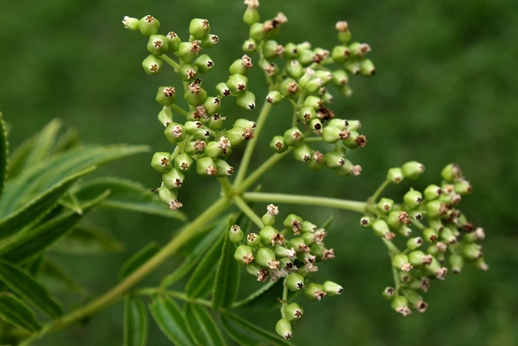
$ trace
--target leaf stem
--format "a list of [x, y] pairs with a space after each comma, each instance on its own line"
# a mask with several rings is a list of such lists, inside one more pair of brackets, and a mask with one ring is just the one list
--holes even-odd
[[372, 196], [368, 198], [368, 203], [370, 204], [374, 204], [381, 194], [385, 189], [391, 182], [387, 179], [381, 184], [373, 194]]
[[233, 199], [237, 207], [251, 220], [252, 220], [257, 227], [261, 228], [265, 227], [261, 219], [248, 205], [240, 196], [236, 195], [233, 198]]

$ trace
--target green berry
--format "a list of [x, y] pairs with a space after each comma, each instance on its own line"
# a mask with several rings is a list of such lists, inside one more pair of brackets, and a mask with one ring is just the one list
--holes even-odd
[[232, 226], [231, 226], [229, 231], [228, 232], [229, 240], [234, 243], [238, 243], [242, 241], [244, 237], [244, 234], [239, 225], [234, 225]]
[[149, 38], [147, 45], [147, 50], [152, 54], [156, 56], [159, 56], [163, 54], [168, 51], [168, 41], [166, 37], [167, 36], [159, 35], [151, 35]]
[[170, 159], [170, 153], [166, 152], [158, 152], [153, 155], [151, 162], [151, 165], [157, 172], [162, 173], [172, 168], [171, 160]]
[[399, 184], [403, 179], [403, 172], [401, 168], [397, 167], [396, 168], [392, 168], [388, 170], [387, 176], [387, 180], [395, 184]]
[[162, 86], [158, 88], [158, 89], [156, 97], [156, 101], [160, 104], [166, 107], [168, 107], [172, 105], [176, 100], [176, 91], [174, 87], [170, 86]]
[[216, 165], [212, 158], [208, 157], [202, 157], [197, 160], [196, 165], [196, 171], [198, 175], [205, 176], [215, 176], [218, 172]]
[[311, 282], [311, 283], [307, 284], [304, 289], [305, 296], [306, 296], [308, 300], [315, 301], [319, 301], [328, 294], [323, 290], [323, 285]]
[[420, 163], [415, 161], [411, 161], [406, 163], [402, 166], [402, 169], [404, 177], [413, 180], [417, 179], [425, 170], [425, 166]]
[[159, 112], [158, 117], [159, 122], [163, 124], [166, 127], [172, 122], [173, 118], [173, 114], [169, 107], [163, 107], [163, 109]]
[[248, 265], [254, 262], [254, 258], [253, 254], [252, 247], [251, 247], [247, 245], [239, 245], [234, 254], [234, 258], [237, 262], [241, 264]]
[[184, 140], [186, 134], [184, 130], [183, 125], [177, 123], [171, 122], [166, 128], [164, 131], [164, 134], [169, 142], [172, 144], [175, 144]]
[[283, 337], [284, 339], [289, 340], [293, 337], [291, 322], [287, 321], [289, 320], [283, 318], [278, 321], [275, 328], [277, 334]]
[[124, 16], [122, 22], [125, 28], [131, 30], [131, 31], [135, 31], [139, 29], [139, 21], [137, 18], [133, 18], [128, 16]]
[[271, 142], [270, 143], [270, 148], [278, 153], [281, 153], [287, 150], [288, 148], [288, 146], [285, 141], [283, 136], [274, 136]]
[[408, 301], [406, 297], [402, 296], [397, 296], [392, 300], [391, 305], [392, 309], [401, 314], [404, 316], [411, 314], [411, 310], [408, 306]]
[[165, 35], [168, 43], [168, 50], [172, 52], [176, 52], [178, 49], [181, 42], [181, 40], [177, 34], [175, 32], [171, 31]]
[[150, 55], [144, 59], [142, 63], [142, 66], [148, 75], [157, 74], [161, 72], [161, 68], [163, 63], [163, 60], [153, 55]]
[[284, 142], [289, 146], [299, 146], [302, 144], [304, 137], [303, 133], [296, 127], [294, 127], [285, 131], [284, 136]]
[[233, 175], [234, 171], [234, 167], [230, 166], [228, 162], [222, 159], [215, 159], [215, 161], [217, 172], [217, 176], [220, 177], [227, 177]]
[[248, 110], [253, 110], [255, 107], [255, 95], [250, 91], [245, 91], [237, 95], [236, 102], [236, 104], [243, 109]]
[[160, 24], [158, 20], [152, 16], [148, 15], [140, 19], [138, 28], [143, 35], [148, 36], [152, 35], [157, 34]]
[[445, 166], [441, 172], [441, 175], [443, 179], [447, 182], [448, 182], [452, 183], [462, 179], [463, 175], [461, 170], [458, 164], [452, 163], [446, 166]]
[[289, 321], [298, 320], [303, 316], [304, 310], [295, 302], [289, 304], [284, 308], [284, 312], [287, 320]]
[[258, 247], [258, 246], [262, 245], [261, 236], [255, 233], [249, 233], [247, 236], [247, 245], [254, 247]]
[[179, 170], [184, 171], [185, 171], [189, 170], [193, 163], [193, 160], [190, 155], [189, 155], [185, 153], [181, 153], [175, 157], [173, 161], [174, 163], [174, 167]]
[[262, 267], [268, 268], [271, 269], [279, 269], [280, 267], [280, 262], [276, 260], [276, 255], [273, 249], [272, 249], [268, 247], [260, 247], [257, 251], [255, 259], [256, 263]]
[[230, 91], [234, 94], [238, 94], [243, 92], [247, 89], [248, 79], [247, 77], [241, 74], [232, 74], [228, 79], [226, 83]]
[[416, 190], [409, 190], [403, 197], [404, 202], [406, 206], [410, 209], [415, 209], [421, 205], [423, 201], [423, 198], [422, 193]]
[[381, 198], [378, 203], [377, 205], [377, 209], [381, 212], [385, 214], [387, 214], [391, 211], [394, 204], [394, 202], [392, 199], [386, 198]]
[[189, 27], [189, 34], [193, 36], [193, 37], [197, 39], [201, 39], [207, 36], [210, 32], [210, 24], [208, 20], [206, 19], [195, 18], [191, 20]]
[[269, 103], [274, 104], [278, 104], [282, 99], [283, 98], [280, 92], [278, 91], [270, 91], [266, 97], [266, 101]]
[[183, 184], [185, 178], [183, 173], [179, 170], [175, 168], [171, 168], [171, 169], [163, 173], [162, 178], [163, 181], [165, 186], [169, 189], [176, 189], [180, 188]]
[[286, 279], [286, 286], [292, 291], [297, 291], [303, 288], [304, 288], [304, 277], [299, 274], [295, 273], [291, 273]]
[[343, 293], [343, 287], [331, 281], [325, 281], [323, 284], [323, 289], [326, 293], [328, 296], [332, 296], [339, 295]]

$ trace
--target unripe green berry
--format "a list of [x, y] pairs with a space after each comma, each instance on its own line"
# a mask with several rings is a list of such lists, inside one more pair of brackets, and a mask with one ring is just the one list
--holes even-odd
[[284, 339], [289, 340], [291, 339], [293, 335], [291, 323], [286, 319], [283, 318], [278, 321], [275, 328], [277, 334], [283, 337]]
[[183, 125], [177, 123], [171, 122], [166, 128], [164, 131], [164, 134], [169, 142], [172, 144], [175, 144], [184, 140], [186, 134], [184, 130]]
[[402, 253], [398, 253], [393, 256], [392, 261], [392, 266], [397, 269], [406, 272], [410, 271], [412, 268], [412, 266], [407, 255]]
[[250, 27], [249, 36], [253, 39], [258, 42], [263, 41], [265, 38], [266, 34], [264, 30], [263, 25], [262, 23], [255, 22], [250, 25]]
[[213, 61], [207, 54], [203, 54], [203, 55], [198, 56], [194, 62], [194, 63], [197, 67], [199, 73], [204, 74], [212, 70], [214, 66], [214, 62]]
[[202, 123], [199, 121], [187, 121], [184, 123], [184, 127], [185, 131], [188, 135], [192, 135], [194, 134], [203, 127]]
[[376, 70], [374, 66], [374, 65], [370, 59], [362, 59], [360, 62], [360, 73], [365, 76], [371, 76], [376, 74]]
[[243, 109], [248, 110], [253, 110], [255, 107], [255, 95], [250, 91], [245, 91], [239, 94], [238, 93], [236, 100], [236, 104]]
[[331, 281], [325, 281], [323, 284], [323, 289], [326, 293], [328, 296], [332, 296], [339, 295], [343, 293], [343, 287]]
[[131, 30], [131, 31], [135, 31], [139, 29], [139, 20], [136, 18], [130, 17], [125, 15], [122, 21], [122, 22], [125, 28]]
[[295, 79], [299, 79], [304, 73], [304, 69], [303, 67], [298, 60], [291, 60], [287, 62], [286, 67], [286, 72], [287, 70], [289, 76]]
[[172, 166], [170, 158], [170, 153], [166, 152], [156, 152], [153, 156], [151, 161], [151, 165], [157, 172], [162, 173], [172, 168]]
[[239, 225], [234, 225], [232, 226], [231, 226], [229, 231], [228, 232], [229, 240], [234, 243], [238, 243], [242, 241], [244, 237], [244, 234]]
[[459, 254], [467, 261], [474, 261], [477, 259], [482, 257], [483, 253], [483, 249], [481, 245], [474, 243], [470, 243], [466, 244], [461, 245]]
[[177, 34], [175, 32], [171, 31], [167, 33], [166, 38], [166, 39], [168, 43], [168, 50], [172, 52], [176, 52], [178, 49], [181, 42], [181, 40]]
[[464, 264], [464, 260], [463, 260], [462, 256], [461, 256], [457, 254], [452, 254], [451, 256], [450, 254], [449, 260], [452, 271], [455, 274], [459, 274], [461, 271]]
[[241, 264], [248, 265], [254, 262], [254, 258], [253, 254], [252, 247], [251, 247], [247, 245], [239, 245], [234, 254], [234, 258], [237, 262]]
[[178, 73], [183, 81], [186, 81], [194, 79], [197, 77], [198, 66], [194, 64], [190, 63], [184, 63], [180, 65], [178, 69]]
[[242, 50], [247, 53], [251, 53], [257, 50], [257, 45], [256, 41], [252, 39], [249, 39], [244, 41], [242, 46]]
[[360, 64], [358, 61], [349, 59], [347, 60], [346, 60], [343, 66], [348, 72], [352, 74], [357, 75], [360, 73]]
[[189, 27], [189, 34], [193, 36], [193, 37], [197, 39], [201, 39], [207, 36], [210, 32], [210, 24], [208, 20], [206, 19], [195, 18], [191, 20]]
[[146, 36], [157, 34], [160, 24], [158, 20], [152, 16], [148, 15], [140, 19], [138, 27], [141, 33]]
[[345, 45], [341, 45], [339, 46], [335, 46], [331, 52], [331, 57], [336, 63], [341, 64], [345, 63], [351, 54], [351, 50], [346, 46]]
[[173, 118], [173, 114], [169, 107], [163, 107], [163, 108], [159, 113], [157, 119], [158, 117], [159, 122], [165, 126], [166, 127], [172, 122]]
[[268, 247], [260, 247], [257, 251], [255, 259], [256, 263], [262, 267], [265, 267], [271, 269], [279, 269], [280, 267], [280, 262], [276, 260], [276, 255], [274, 251], [274, 250]]
[[451, 183], [455, 182], [463, 178], [463, 175], [461, 170], [458, 164], [452, 163], [446, 166], [445, 166], [441, 172], [441, 175], [444, 180]]
[[188, 102], [190, 105], [195, 107], [201, 105], [206, 99], [208, 95], [207, 94], [206, 90], [202, 88], [201, 87], [195, 80], [194, 82], [189, 85], [188, 89], [184, 94], [184, 100]]
[[245, 76], [241, 74], [232, 74], [228, 79], [226, 83], [226, 84], [231, 92], [235, 94], [238, 94], [245, 91], [247, 88], [248, 78]]
[[301, 89], [300, 87], [294, 79], [290, 78], [286, 78], [279, 86], [279, 90], [283, 96], [287, 98], [296, 99], [300, 93]]
[[185, 153], [180, 153], [175, 157], [173, 161], [174, 163], [174, 167], [179, 170], [184, 171], [185, 171], [189, 170], [193, 163], [193, 160], [190, 155], [189, 155]]
[[270, 91], [266, 97], [266, 101], [269, 103], [274, 104], [274, 105], [279, 103], [282, 99], [283, 98], [280, 92], [278, 91]]
[[339, 69], [341, 70], [336, 70], [332, 72], [332, 77], [331, 82], [336, 86], [343, 86], [347, 84], [348, 84], [348, 76], [345, 70]]
[[263, 245], [273, 245], [276, 243], [281, 243], [281, 245], [284, 241], [284, 237], [280, 234], [278, 230], [273, 227], [269, 225], [264, 226], [259, 232]]
[[258, 246], [262, 245], [261, 237], [258, 234], [254, 233], [249, 233], [247, 236], [247, 245], [254, 247], [258, 247]]
[[473, 188], [469, 182], [465, 180], [461, 180], [457, 182], [454, 185], [455, 192], [461, 195], [466, 195], [472, 193], [473, 189]]
[[215, 161], [217, 172], [217, 176], [220, 177], [227, 177], [233, 175], [234, 171], [234, 167], [230, 166], [228, 162], [222, 159], [217, 159], [213, 160]]
[[424, 191], [424, 197], [429, 201], [435, 200], [435, 199], [439, 198], [442, 193], [442, 189], [439, 186], [435, 185], [430, 185], [426, 187]]
[[386, 300], [392, 300], [394, 298], [395, 294], [395, 289], [392, 287], [387, 287], [383, 290], [382, 295]]
[[277, 41], [273, 40], [267, 40], [263, 45], [263, 56], [267, 59], [272, 59], [276, 57], [281, 53], [282, 56], [284, 52], [284, 48], [277, 43]]
[[175, 168], [171, 168], [171, 169], [163, 173], [162, 177], [162, 181], [163, 181], [165, 186], [169, 189], [176, 189], [180, 188], [183, 184], [185, 176], [184, 175], [181, 171]]
[[319, 301], [328, 294], [323, 290], [323, 286], [324, 285], [311, 282], [311, 283], [307, 284], [304, 289], [305, 296], [306, 296], [308, 300], [313, 301], [317, 300], [318, 301]]
[[277, 152], [277, 153], [281, 153], [287, 150], [288, 148], [288, 146], [285, 141], [283, 136], [274, 136], [271, 142], [270, 143], [270, 148]]
[[363, 147], [366, 145], [367, 141], [365, 136], [364, 135], [360, 135], [357, 131], [351, 130], [349, 130], [350, 135], [341, 142], [347, 147], [351, 149], [354, 149], [358, 147]]
[[442, 218], [442, 216], [446, 214], [449, 209], [447, 205], [441, 201], [439, 200], [434, 200], [427, 203], [426, 204], [426, 209], [428, 218], [433, 219], [438, 219]]
[[392, 300], [391, 305], [392, 309], [401, 314], [404, 316], [411, 314], [411, 310], [408, 306], [408, 301], [406, 297], [402, 296], [397, 296]]
[[232, 146], [236, 146], [242, 142], [246, 140], [250, 140], [253, 139], [254, 135], [253, 131], [249, 128], [244, 128], [237, 126], [235, 126], [227, 132], [227, 137], [229, 140]]
[[420, 163], [415, 161], [411, 161], [406, 163], [402, 166], [402, 169], [404, 177], [413, 180], [417, 179], [425, 170], [425, 166]]
[[423, 245], [424, 240], [420, 237], [414, 237], [407, 240], [407, 249], [411, 250], [415, 250]]
[[315, 54], [312, 50], [308, 49], [302, 49], [298, 48], [297, 60], [301, 63], [302, 66], [306, 67], [313, 63], [314, 61]]
[[208, 127], [212, 130], [217, 131], [221, 130], [221, 129], [223, 125], [223, 119], [219, 113], [215, 113], [209, 118]]
[[294, 127], [285, 131], [284, 136], [284, 142], [289, 146], [298, 146], [302, 144], [304, 137], [303, 133], [296, 127]]
[[172, 105], [176, 100], [176, 91], [174, 87], [170, 86], [162, 86], [158, 88], [158, 89], [156, 97], [156, 101], [160, 104], [166, 107], [168, 107]]
[[231, 95], [231, 92], [227, 84], [223, 82], [220, 83], [216, 85], [216, 90], [218, 94], [218, 96], [223, 97], [225, 97]]
[[408, 259], [410, 263], [414, 266], [428, 265], [431, 264], [432, 260], [433, 260], [433, 256], [429, 254], [427, 256], [423, 251], [417, 250], [413, 250], [415, 251], [411, 251], [408, 255]]
[[302, 228], [303, 219], [299, 216], [295, 214], [290, 214], [284, 219], [283, 224], [284, 228], [296, 235], [300, 234], [300, 232]]
[[415, 209], [421, 205], [423, 201], [423, 198], [422, 193], [416, 190], [409, 190], [403, 197], [404, 202], [406, 206], [410, 209]]
[[258, 23], [260, 19], [260, 16], [258, 10], [255, 8], [247, 7], [247, 8], [244, 13], [243, 18], [243, 22], [246, 24], [251, 25], [255, 23]]
[[159, 200], [163, 203], [170, 206], [170, 209], [177, 201], [177, 189], [169, 189], [163, 185], [158, 190]]
[[297, 291], [303, 288], [304, 288], [304, 277], [299, 274], [295, 273], [290, 273], [286, 279], [286, 286], [292, 291]]
[[387, 180], [395, 184], [399, 184], [403, 179], [403, 172], [401, 168], [397, 167], [396, 168], [392, 168], [388, 170], [387, 176]]
[[205, 176], [215, 176], [218, 172], [216, 165], [212, 158], [208, 157], [202, 157], [197, 160], [196, 165], [196, 171], [198, 175]]
[[394, 204], [394, 202], [392, 199], [386, 198], [381, 198], [377, 204], [377, 209], [381, 212], [387, 214], [391, 211]]
[[347, 139], [350, 135], [350, 132], [346, 129], [340, 129], [340, 128], [329, 125], [323, 128], [322, 133], [322, 140], [327, 143], [335, 143], [341, 140]]
[[201, 49], [201, 45], [200, 42], [195, 40], [196, 41], [188, 42], [181, 42], [178, 47], [178, 49], [176, 53], [184, 62], [190, 62], [194, 60], [198, 54], [198, 53]]
[[166, 37], [162, 35], [151, 35], [149, 38], [147, 45], [147, 50], [152, 54], [156, 56], [159, 56], [163, 54], [168, 51], [168, 41]]
[[361, 226], [367, 228], [365, 227], [370, 227], [372, 225], [372, 221], [371, 217], [367, 216], [363, 216], [360, 220], [360, 224]]
[[222, 155], [223, 151], [224, 150], [220, 147], [219, 142], [215, 141], [210, 141], [212, 142], [208, 142], [204, 150], [204, 153], [208, 156], [214, 159], [215, 158], [217, 158]]
[[311, 149], [308, 145], [302, 144], [293, 151], [293, 155], [296, 160], [299, 161], [307, 163], [311, 161], [312, 154], [312, 150]]
[[317, 96], [311, 95], [304, 99], [303, 106], [308, 106], [313, 108], [316, 110], [317, 110], [323, 107], [323, 102], [321, 98]]
[[392, 228], [394, 229], [398, 229], [404, 225], [409, 225], [411, 224], [411, 220], [407, 212], [403, 211], [390, 211], [386, 220], [387, 224]]
[[455, 235], [453, 230], [449, 227], [444, 227], [443, 231], [440, 234], [440, 236], [441, 240], [448, 244], [454, 244], [457, 242], [457, 238]]
[[298, 118], [303, 122], [308, 122], [317, 117], [317, 113], [315, 109], [313, 107], [307, 106], [303, 106], [298, 112]]
[[325, 165], [330, 168], [335, 169], [344, 166], [346, 160], [345, 159], [345, 152], [343, 148], [337, 147], [334, 150], [325, 154]]
[[290, 239], [288, 247], [295, 249], [296, 252], [300, 254], [306, 254], [310, 252], [310, 248], [308, 247], [304, 238], [302, 237], [297, 237]]
[[201, 46], [204, 48], [210, 48], [217, 44], [219, 41], [219, 36], [214, 34], [210, 34], [205, 37], [201, 39]]
[[144, 59], [142, 63], [142, 66], [148, 75], [157, 74], [161, 72], [161, 68], [163, 63], [163, 60], [153, 55], [150, 55]]
[[289, 304], [284, 308], [284, 312], [287, 320], [289, 321], [298, 320], [303, 316], [304, 311], [296, 302], [292, 302], [294, 303]]
[[284, 51], [284, 56], [286, 59], [293, 60], [297, 58], [298, 53], [298, 49], [296, 45], [294, 43], [290, 42], [284, 46], [285, 50]]

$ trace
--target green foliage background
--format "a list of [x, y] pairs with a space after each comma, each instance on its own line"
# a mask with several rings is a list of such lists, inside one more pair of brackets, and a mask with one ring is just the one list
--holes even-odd
[[[328, 49], [335, 44], [334, 22], [347, 19], [355, 40], [369, 43], [378, 73], [373, 79], [352, 78], [353, 98], [335, 101], [335, 113], [360, 120], [370, 143], [352, 158], [364, 168], [361, 177], [340, 179], [328, 171], [318, 175], [290, 159], [275, 169], [263, 185], [263, 191], [295, 192], [364, 200], [383, 179], [388, 168], [416, 158], [428, 168], [419, 185], [439, 181], [439, 170], [448, 162], [458, 162], [476, 190], [462, 204], [462, 208], [476, 225], [486, 228], [485, 257], [491, 269], [485, 274], [467, 266], [460, 276], [449, 275], [445, 282], [434, 282], [425, 298], [431, 304], [426, 314], [415, 313], [405, 318], [395, 314], [379, 294], [391, 281], [390, 266], [384, 245], [358, 226], [358, 215], [337, 211], [327, 244], [333, 243], [338, 259], [321, 267], [321, 279], [331, 278], [345, 286], [345, 295], [307, 305], [306, 317], [296, 325], [294, 341], [300, 345], [438, 345], [512, 345], [518, 343], [518, 304], [516, 192], [518, 188], [518, 116], [518, 74], [513, 73], [518, 51], [515, 39], [518, 28], [518, 7], [506, 0], [439, 0], [422, 3], [408, 0], [353, 0], [347, 1], [263, 0], [260, 9], [264, 19], [282, 11], [290, 18], [279, 39], [280, 43], [308, 41]], [[155, 117], [161, 107], [153, 101], [157, 86], [168, 82], [167, 72], [156, 78], [146, 76], [139, 63], [147, 54], [143, 36], [124, 30], [120, 21], [124, 15], [140, 17], [151, 13], [161, 20], [161, 31], [174, 30], [184, 37], [191, 17], [207, 17], [222, 43], [208, 52], [221, 69], [212, 76], [224, 80], [228, 74], [224, 66], [241, 55], [240, 46], [248, 31], [240, 19], [245, 6], [238, 0], [147, 1], [125, 0], [64, 0], [42, 1], [4, 1], [0, 6], [0, 109], [11, 128], [12, 148], [56, 116], [78, 130], [84, 142], [150, 144], [157, 152], [170, 148]], [[164, 242], [179, 223], [141, 215], [98, 213], [99, 221], [127, 244], [125, 253], [88, 259], [62, 255], [70, 271], [96, 295], [116, 283], [116, 270], [130, 254], [145, 245], [151, 238]], [[120, 304], [80, 326], [41, 341], [36, 345], [118, 345], [122, 339], [122, 309]], [[217, 182], [189, 176], [180, 194], [187, 213], [192, 217], [209, 204], [211, 193], [217, 194]], [[112, 172], [155, 187], [160, 178], [149, 166], [150, 155], [141, 155], [110, 166]], [[309, 219], [322, 222], [332, 212], [328, 210], [281, 206], [281, 212], [296, 212]], [[256, 312], [258, 322], [272, 330], [279, 313], [267, 314]], [[290, 121], [279, 112], [270, 134], [280, 133]], [[167, 345], [167, 340], [154, 328], [149, 345]], [[167, 267], [149, 279], [167, 273]], [[237, 109], [228, 108], [237, 117]]]

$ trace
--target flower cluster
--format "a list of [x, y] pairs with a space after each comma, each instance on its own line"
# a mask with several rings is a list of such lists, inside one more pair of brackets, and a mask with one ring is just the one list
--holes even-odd
[[341, 286], [331, 281], [326, 281], [321, 284], [309, 281], [312, 274], [318, 271], [317, 263], [335, 258], [334, 250], [326, 247], [323, 240], [327, 234], [324, 228], [319, 228], [314, 224], [294, 214], [288, 215], [284, 220], [280, 230], [274, 227], [277, 216], [279, 212], [278, 207], [271, 204], [267, 206], [267, 211], [262, 217], [263, 226], [258, 233], [250, 232], [246, 235], [238, 225], [232, 226], [228, 232], [229, 239], [237, 245], [234, 257], [237, 262], [245, 266], [248, 273], [256, 277], [257, 281], [265, 282], [269, 279], [275, 282], [283, 278], [286, 294], [283, 298], [281, 310], [282, 318], [278, 321], [276, 329], [279, 334], [287, 339], [292, 337], [291, 321], [301, 319], [304, 310], [296, 303], [288, 304], [287, 290], [294, 292], [303, 291], [309, 301], [320, 301], [323, 297], [341, 294], [343, 290]]
[[[392, 301], [392, 307], [398, 312], [406, 316], [411, 313], [411, 306], [420, 312], [426, 311], [427, 305], [418, 291], [428, 291], [431, 279], [444, 280], [449, 269], [445, 266], [447, 260], [452, 273], [459, 274], [465, 262], [470, 263], [483, 270], [487, 271], [488, 267], [483, 258], [482, 246], [476, 242], [485, 238], [483, 228], [475, 228], [457, 207], [462, 197], [472, 192], [471, 184], [464, 178], [458, 165], [450, 164], [442, 170], [442, 185], [429, 185], [422, 191], [411, 189], [403, 195], [403, 203], [397, 205], [391, 198], [381, 198], [360, 221], [362, 226], [371, 228], [375, 235], [383, 239], [389, 246], [396, 278], [395, 287], [387, 287], [382, 294]], [[416, 179], [424, 170], [424, 165], [413, 161], [398, 167], [390, 169], [387, 176], [387, 182], [398, 183], [405, 179]], [[399, 251], [392, 242], [397, 234], [407, 239], [404, 251]], [[414, 236], [413, 229], [417, 229], [419, 234]]]

